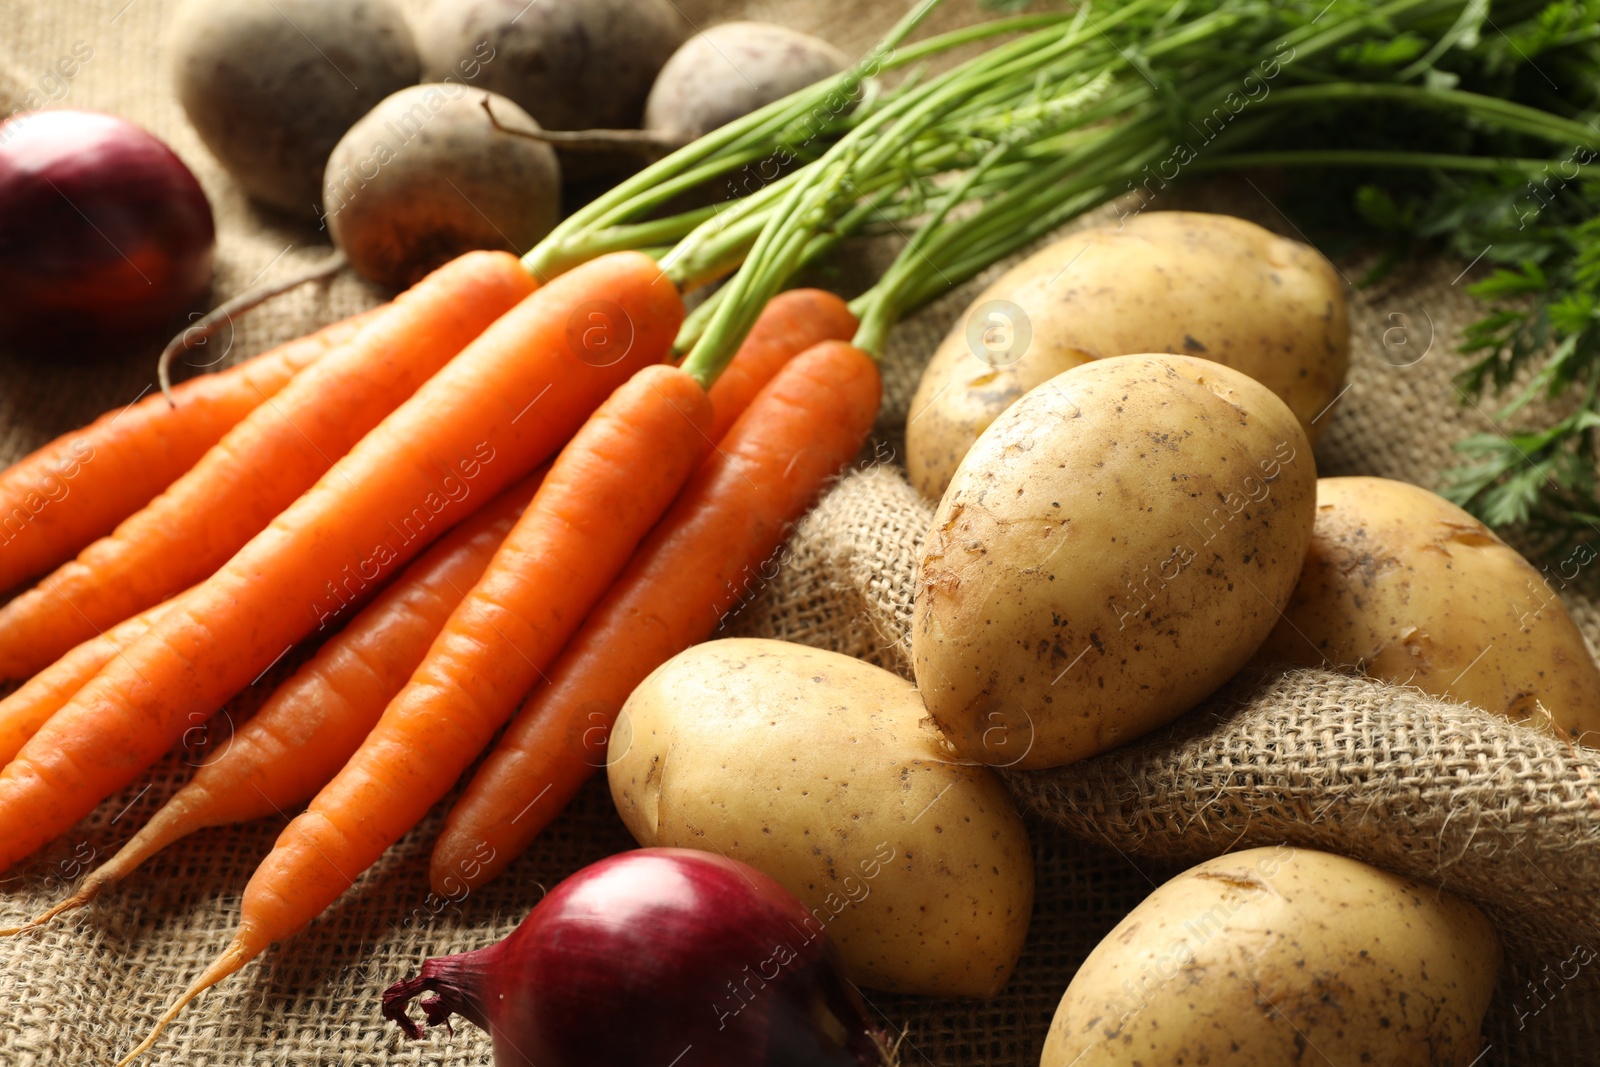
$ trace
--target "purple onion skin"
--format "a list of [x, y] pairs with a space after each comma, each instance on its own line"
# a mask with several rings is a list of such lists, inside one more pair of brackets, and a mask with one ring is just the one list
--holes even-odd
[[0, 125], [0, 347], [41, 350], [121, 343], [172, 332], [173, 320], [207, 292], [212, 274], [215, 231], [210, 205], [191, 171], [159, 139], [126, 120], [93, 111], [51, 110], [20, 116]]
[[405, 1015], [409, 999], [427, 989], [438, 994], [420, 1003], [430, 1024], [446, 1023], [453, 1012], [492, 1033], [497, 1067], [876, 1067], [892, 1063], [883, 1034], [870, 1022], [860, 997], [844, 977], [826, 933], [801, 903], [767, 875], [727, 858], [685, 849], [641, 849], [614, 856], [584, 869], [557, 886], [505, 940], [482, 949], [427, 961], [418, 977], [392, 985], [383, 996], [384, 1014], [418, 1038], [423, 1030]]

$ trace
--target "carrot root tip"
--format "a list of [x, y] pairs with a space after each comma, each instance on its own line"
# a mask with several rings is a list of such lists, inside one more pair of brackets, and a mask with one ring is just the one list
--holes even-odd
[[61, 915], [85, 906], [98, 895], [98, 887], [85, 886], [72, 896], [58, 903], [13, 931], [0, 930], [0, 937], [13, 932], [21, 932], [45, 926]]
[[144, 1040], [117, 1063], [115, 1067], [128, 1067], [154, 1045], [168, 1025], [178, 1016], [187, 1005], [203, 993], [240, 969], [259, 953], [259, 948], [252, 948], [240, 938], [236, 938], [184, 993], [163, 1013]]

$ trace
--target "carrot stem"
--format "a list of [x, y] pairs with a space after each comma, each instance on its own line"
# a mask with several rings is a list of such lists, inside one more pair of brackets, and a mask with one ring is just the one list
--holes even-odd
[[[734, 121], [655, 162], [571, 214], [524, 257], [524, 264], [534, 276], [546, 280], [573, 265], [575, 241], [591, 231], [642, 215], [683, 190], [679, 185], [669, 195], [665, 187], [701, 167], [703, 175], [688, 186], [768, 156], [790, 130], [801, 129], [808, 140], [823, 133], [806, 125], [806, 119], [836, 93], [853, 99], [866, 79], [903, 61], [894, 57], [895, 49], [943, 0], [921, 0], [882, 38], [863, 62]], [[971, 32], [932, 39], [911, 52], [916, 59], [977, 38]]]
[[[1027, 38], [1005, 45], [941, 75], [885, 104], [842, 137], [789, 188], [749, 252], [749, 262], [732, 283], [736, 294], [720, 304], [705, 331], [684, 362], [683, 368], [702, 382], [714, 381], [752, 324], [756, 314], [794, 268], [796, 260], [820, 222], [839, 212], [837, 202], [843, 192], [855, 193], [853, 178], [859, 171], [870, 175], [884, 169], [942, 117], [960, 107], [971, 93], [994, 83], [1001, 74], [1014, 77], [1015, 60], [1031, 60], [1037, 68], [1046, 66], [1065, 46], [1059, 40], [1044, 42]], [[1069, 43], [1076, 43], [1076, 34], [1068, 34]]]
[[[1010, 141], [1001, 140], [940, 200], [927, 220], [914, 234], [886, 273], [885, 278], [894, 275], [897, 269], [906, 273], [908, 263], [916, 263], [926, 258], [924, 249], [954, 207], [963, 201], [973, 186], [1011, 147]], [[862, 317], [860, 327], [853, 343], [877, 359], [881, 359], [890, 326], [897, 317], [898, 307], [888, 297], [896, 292], [891, 286], [883, 290], [885, 298], [874, 302]]]

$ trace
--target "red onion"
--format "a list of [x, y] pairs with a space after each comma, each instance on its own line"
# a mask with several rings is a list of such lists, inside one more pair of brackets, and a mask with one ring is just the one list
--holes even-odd
[[168, 332], [173, 318], [206, 292], [212, 273], [214, 225], [209, 203], [190, 170], [160, 141], [139, 127], [114, 116], [88, 111], [54, 110], [20, 116], [0, 125], [0, 344], [36, 347], [117, 340], [128, 334]]
[[420, 1002], [428, 1022], [437, 1025], [457, 1013], [492, 1034], [497, 1067], [881, 1067], [894, 1062], [881, 1032], [869, 1021], [862, 1000], [844, 976], [822, 924], [775, 880], [737, 861], [698, 851], [660, 848], [629, 851], [589, 866], [557, 886], [505, 940], [485, 948], [426, 961], [418, 977], [394, 984], [383, 994], [383, 1013], [416, 1039], [424, 1032], [405, 1012], [411, 998], [428, 989], [438, 994]]

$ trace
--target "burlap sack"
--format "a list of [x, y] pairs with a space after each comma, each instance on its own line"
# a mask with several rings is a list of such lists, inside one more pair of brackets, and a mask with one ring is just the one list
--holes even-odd
[[[1445, 886], [1485, 905], [1505, 933], [1512, 954], [1487, 1034], [1486, 1064], [1600, 1063], [1600, 985], [1591, 966], [1571, 978], [1574, 947], [1599, 943], [1600, 849], [1595, 757], [1479, 712], [1343, 676], [1306, 672], [1243, 678], [1174, 727], [1125, 750], [1056, 773], [1012, 776], [1016, 792], [1032, 811], [1039, 894], [1027, 952], [1010, 986], [993, 1002], [967, 1003], [867, 994], [886, 1025], [903, 1034], [907, 1065], [1033, 1065], [1056, 1003], [1083, 956], [1153, 886], [1195, 859], [1245, 845], [1283, 841], [1342, 852]], [[402, 841], [321, 920], [192, 1008], [149, 1058], [155, 1064], [488, 1064], [489, 1044], [470, 1025], [411, 1045], [379, 1017], [378, 992], [427, 958], [503, 937], [548, 887], [579, 867], [632, 844], [598, 781], [500, 881], [453, 905], [428, 896], [425, 865], [440, 812]], [[238, 914], [238, 893], [285, 820], [203, 832], [155, 859], [106, 901], [48, 930], [0, 943], [0, 1067], [110, 1063], [227, 941]], [[964, 306], [972, 285], [897, 330], [885, 363], [886, 401], [877, 437], [793, 536], [770, 580], [755, 583], [722, 632], [778, 637], [839, 650], [905, 673], [916, 554], [932, 511], [906, 484], [898, 453], [919, 366]], [[157, 43], [168, 0], [15, 0], [0, 8], [0, 47], [24, 93], [79, 40], [95, 49], [59, 103], [117, 110], [161, 134], [197, 171], [219, 214], [219, 292], [285, 273], [326, 253], [316, 229], [251, 209], [198, 143], [168, 91]], [[1456, 438], [1485, 424], [1450, 386], [1453, 339], [1474, 310], [1458, 285], [1459, 264], [1438, 264], [1356, 297], [1352, 383], [1317, 451], [1322, 473], [1373, 473], [1433, 485]], [[0, 354], [0, 461], [136, 396], [150, 383], [148, 354], [117, 353], [71, 366], [41, 366]], [[23, 868], [0, 875], [0, 925], [34, 913], [122, 843], [184, 779], [199, 752], [172, 758]], [[696, 26], [734, 14], [774, 17], [859, 51], [901, 8], [865, 0], [684, 0], [679, 7]], [[378, 300], [372, 289], [345, 277], [286, 298], [218, 345], [228, 361]], [[1258, 182], [1209, 186], [1183, 205], [1230, 211], [1293, 234]], [[1592, 643], [1600, 634], [1600, 604], [1563, 592]], [[870, 273], [883, 251], [867, 249], [834, 280]], [[953, 2], [941, 22], [972, 18], [973, 5]]]

